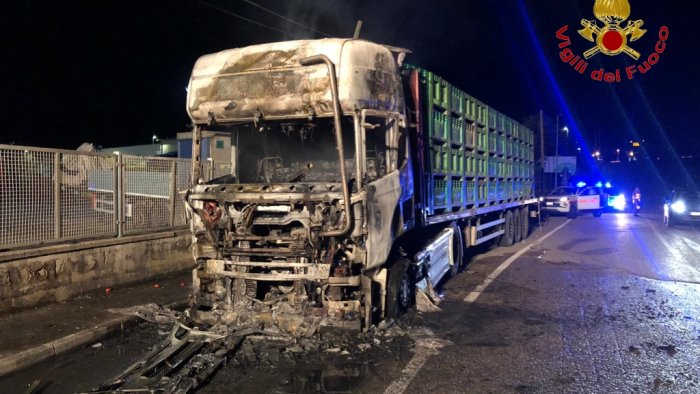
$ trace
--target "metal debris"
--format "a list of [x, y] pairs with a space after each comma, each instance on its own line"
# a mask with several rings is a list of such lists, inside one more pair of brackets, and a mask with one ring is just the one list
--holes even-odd
[[114, 308], [106, 310], [111, 313], [136, 316], [142, 319], [159, 325], [172, 324], [176, 323], [179, 317], [179, 313], [153, 303], [152, 303], [123, 308]]

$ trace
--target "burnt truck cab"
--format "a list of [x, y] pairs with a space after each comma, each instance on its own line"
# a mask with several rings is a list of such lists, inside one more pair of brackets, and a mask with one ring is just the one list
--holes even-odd
[[[300, 334], [324, 325], [366, 330], [372, 321], [386, 315], [387, 271], [383, 266], [389, 259], [394, 240], [413, 225], [413, 177], [409, 155], [403, 90], [399, 69], [402, 54], [387, 47], [362, 40], [324, 39], [275, 43], [223, 51], [201, 57], [194, 66], [188, 90], [187, 111], [194, 124], [194, 139], [201, 130], [222, 131], [231, 133], [232, 157], [231, 174], [190, 188], [185, 200], [193, 236], [195, 298], [189, 312], [195, 322], [228, 325], [265, 324]], [[193, 161], [197, 172], [197, 142], [193, 142]]]

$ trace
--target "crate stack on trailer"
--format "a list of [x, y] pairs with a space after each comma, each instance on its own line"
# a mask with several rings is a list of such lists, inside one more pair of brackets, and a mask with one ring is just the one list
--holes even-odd
[[534, 144], [532, 131], [473, 97], [467, 94], [432, 72], [411, 66], [405, 66], [409, 70], [418, 70], [420, 77], [422, 138], [426, 148], [424, 167], [428, 192], [428, 215], [454, 212], [504, 203], [530, 197], [532, 192], [534, 157]]

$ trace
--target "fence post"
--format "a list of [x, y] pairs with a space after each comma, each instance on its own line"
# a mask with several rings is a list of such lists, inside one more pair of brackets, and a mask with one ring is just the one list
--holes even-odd
[[61, 208], [61, 196], [62, 174], [62, 170], [61, 166], [62, 160], [62, 153], [56, 152], [54, 155], [54, 194], [54, 238], [58, 240], [62, 237]]
[[124, 181], [124, 172], [123, 157], [121, 153], [117, 153], [116, 173], [115, 174], [116, 183], [115, 194], [117, 201], [115, 214], [117, 230], [117, 237], [123, 237], [125, 214]]
[[176, 201], [178, 196], [177, 185], [177, 164], [176, 160], [172, 160], [170, 164], [170, 214], [169, 223], [170, 227], [174, 227], [175, 223]]

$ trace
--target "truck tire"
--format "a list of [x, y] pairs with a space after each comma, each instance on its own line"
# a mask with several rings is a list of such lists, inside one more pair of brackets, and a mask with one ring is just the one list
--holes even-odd
[[410, 274], [410, 261], [405, 258], [399, 258], [389, 269], [387, 280], [386, 298], [385, 303], [386, 313], [386, 317], [396, 318], [404, 314], [411, 309], [415, 301], [415, 288], [412, 277]]
[[601, 210], [597, 210], [593, 212], [593, 216], [597, 218], [601, 217], [603, 213], [603, 211]]
[[520, 242], [522, 238], [522, 217], [518, 209], [515, 209], [511, 212], [513, 212], [513, 243], [515, 244]]
[[522, 233], [522, 239], [525, 240], [529, 235], [529, 227], [530, 223], [529, 210], [529, 206], [525, 206], [521, 208], [520, 213], [521, 217]]
[[513, 214], [510, 210], [506, 212], [504, 217], [505, 221], [503, 225], [504, 234], [501, 235], [499, 245], [506, 247], [513, 245], [514, 234], [513, 219]]
[[457, 275], [464, 267], [464, 246], [462, 233], [459, 226], [455, 221], [450, 225], [453, 229], [452, 246], [453, 259], [454, 263], [451, 267], [450, 272], [453, 277]]

